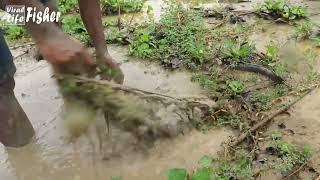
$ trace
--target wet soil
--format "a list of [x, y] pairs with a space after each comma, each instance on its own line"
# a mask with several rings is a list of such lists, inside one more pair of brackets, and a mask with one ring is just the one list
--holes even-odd
[[[1, 162], [0, 174], [8, 180], [23, 179], [30, 180], [39, 179], [64, 179], [68, 180], [79, 179], [107, 179], [113, 176], [121, 176], [125, 179], [165, 179], [165, 171], [169, 168], [179, 167], [194, 168], [203, 154], [214, 154], [221, 149], [220, 144], [233, 134], [230, 130], [222, 129], [215, 129], [205, 134], [194, 130], [190, 134], [182, 135], [172, 140], [159, 140], [148, 150], [141, 150], [137, 144], [137, 140], [129, 134], [116, 129], [112, 130], [112, 137], [106, 137], [105, 151], [110, 150], [111, 143], [114, 151], [110, 153], [99, 154], [96, 147], [97, 138], [95, 134], [87, 134], [72, 142], [68, 141], [68, 136], [60, 115], [63, 103], [54, 80], [51, 76], [51, 69], [45, 61], [36, 62], [29, 55], [16, 59], [18, 70], [16, 77], [16, 87], [15, 92], [18, 99], [36, 129], [36, 137], [30, 145], [20, 149], [9, 149], [1, 148], [0, 162]], [[178, 97], [197, 96], [205, 97], [206, 93], [197, 84], [190, 82], [190, 74], [183, 71], [172, 72], [163, 69], [157, 65], [134, 61], [127, 62], [126, 51], [125, 47], [110, 46], [109, 51], [114, 58], [123, 62], [121, 66], [126, 77], [124, 84], [133, 87]], [[20, 53], [19, 49], [14, 51], [14, 55]]]

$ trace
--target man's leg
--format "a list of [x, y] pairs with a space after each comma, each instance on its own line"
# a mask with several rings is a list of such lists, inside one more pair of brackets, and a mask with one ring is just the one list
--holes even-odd
[[3, 145], [11, 147], [20, 147], [25, 145], [29, 143], [34, 134], [34, 130], [29, 120], [16, 99], [13, 91], [15, 84], [13, 77], [16, 69], [13, 63], [13, 59], [9, 49], [5, 41], [3, 34], [0, 29], [0, 141]]

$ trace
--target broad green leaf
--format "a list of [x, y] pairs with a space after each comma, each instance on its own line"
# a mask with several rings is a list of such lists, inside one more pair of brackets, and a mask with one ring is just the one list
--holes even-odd
[[149, 42], [149, 38], [150, 40], [149, 35], [145, 34], [144, 35], [143, 33], [140, 37], [140, 40], [144, 42]]
[[186, 180], [187, 175], [187, 171], [185, 169], [173, 168], [175, 169], [170, 169], [166, 172], [167, 180]]

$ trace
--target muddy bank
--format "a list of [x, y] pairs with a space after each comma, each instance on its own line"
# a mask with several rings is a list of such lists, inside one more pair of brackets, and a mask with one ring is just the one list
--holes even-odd
[[[223, 129], [215, 129], [205, 134], [195, 131], [172, 140], [165, 140], [157, 141], [153, 147], [147, 151], [136, 148], [137, 140], [128, 134], [118, 130], [113, 130], [111, 138], [107, 138], [104, 145], [106, 152], [98, 155], [96, 147], [92, 142], [96, 142], [95, 135], [90, 134], [79, 138], [74, 142], [69, 142], [60, 115], [63, 102], [54, 81], [51, 77], [50, 69], [45, 61], [37, 62], [27, 55], [16, 59], [18, 71], [16, 77], [17, 84], [15, 91], [19, 101], [25, 110], [36, 130], [36, 136], [33, 142], [26, 147], [19, 149], [7, 149], [1, 148], [0, 160], [1, 164], [0, 172], [1, 176], [8, 180], [23, 179], [28, 180], [57, 179], [76, 180], [89, 179], [107, 179], [111, 176], [122, 176], [126, 179], [164, 179], [165, 172], [168, 168], [181, 167], [191, 168], [195, 167], [199, 158], [205, 154], [214, 154], [221, 149], [220, 144], [233, 133]], [[190, 82], [190, 74], [180, 71], [172, 73], [153, 64], [147, 64], [143, 62], [131, 61], [127, 62], [126, 51], [123, 47], [110, 46], [110, 51], [112, 56], [123, 63], [121, 67], [124, 71], [126, 85], [150, 91], [157, 92], [179, 97], [196, 96], [206, 97], [205, 92], [196, 84]], [[110, 152], [111, 147], [112, 142], [113, 153]], [[17, 49], [14, 55], [19, 53]]]

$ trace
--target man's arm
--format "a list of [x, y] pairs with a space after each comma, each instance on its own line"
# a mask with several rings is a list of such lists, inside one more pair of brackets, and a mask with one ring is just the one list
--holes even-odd
[[[54, 23], [50, 22], [44, 22], [37, 24], [34, 22], [27, 22], [25, 27], [32, 37], [38, 47], [39, 50], [46, 60], [53, 64], [62, 64], [66, 67], [71, 67], [67, 69], [72, 73], [83, 73], [87, 71], [94, 63], [93, 59], [85, 48], [80, 42], [73, 39], [69, 36], [62, 32]], [[0, 0], [2, 6], [11, 5], [23, 5], [27, 7], [35, 7], [39, 11], [43, 12], [45, 8], [39, 0]]]
[[102, 16], [100, 8], [100, 0], [78, 0], [80, 9], [80, 13], [83, 20], [85, 26], [93, 42], [97, 52], [96, 52], [98, 57], [102, 57], [108, 52], [103, 31], [102, 18]]
[[103, 31], [102, 19], [102, 15], [100, 7], [100, 0], [78, 0], [80, 9], [80, 13], [86, 28], [89, 34], [91, 39], [92, 39], [96, 50], [97, 58], [97, 62], [100, 67], [104, 64], [105, 65], [109, 67], [102, 67], [103, 71], [106, 71], [106, 69], [110, 68], [112, 69], [114, 73], [110, 73], [109, 77], [103, 77], [110, 80], [112, 78], [119, 83], [123, 83], [124, 76], [119, 66], [113, 59], [108, 52], [104, 34]]

